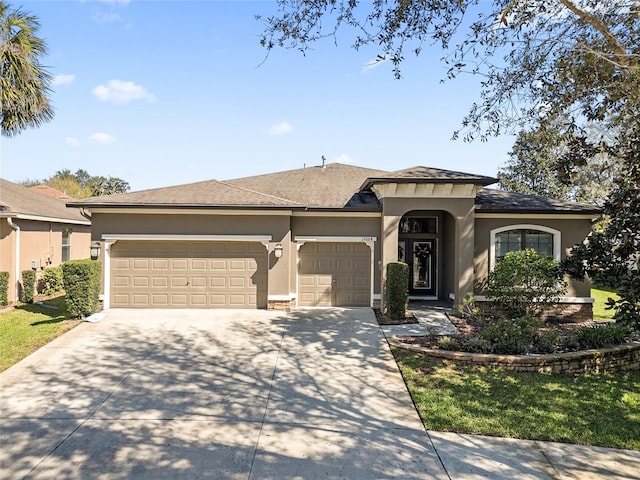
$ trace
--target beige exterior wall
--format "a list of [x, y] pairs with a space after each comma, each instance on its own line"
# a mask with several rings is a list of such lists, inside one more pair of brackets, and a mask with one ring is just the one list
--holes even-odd
[[17, 301], [19, 296], [16, 287], [16, 281], [20, 281], [21, 272], [32, 268], [33, 262], [37, 266], [36, 270], [38, 274], [47, 267], [53, 267], [61, 264], [62, 246], [62, 230], [68, 228], [72, 230], [71, 237], [70, 259], [81, 259], [88, 258], [91, 234], [89, 225], [68, 224], [18, 219], [13, 219], [14, 225], [20, 226], [20, 256], [18, 268], [20, 273], [16, 279], [15, 272], [16, 231], [10, 227], [6, 219], [0, 219], [0, 270], [9, 272], [10, 277], [8, 294], [9, 302]]
[[[486, 280], [490, 266], [490, 253], [491, 231], [495, 229], [512, 225], [525, 225], [540, 226], [554, 229], [561, 233], [561, 249], [560, 253], [561, 259], [566, 258], [575, 243], [582, 243], [590, 232], [592, 227], [591, 219], [577, 219], [569, 217], [560, 219], [546, 218], [526, 218], [526, 216], [515, 216], [511, 218], [477, 218], [475, 222], [476, 233], [474, 266], [475, 270], [475, 293], [481, 294], [482, 285]], [[590, 282], [570, 280], [566, 296], [575, 297], [590, 297]]]
[[397, 261], [398, 228], [401, 218], [409, 212], [420, 210], [441, 211], [445, 213], [443, 227], [447, 232], [444, 236], [439, 248], [442, 265], [440, 297], [445, 299], [450, 292], [458, 298], [462, 298], [469, 292], [473, 290], [474, 228], [474, 198], [384, 198], [383, 203], [383, 217], [381, 233], [382, 243], [382, 271], [381, 288], [384, 283], [385, 267], [389, 262]]

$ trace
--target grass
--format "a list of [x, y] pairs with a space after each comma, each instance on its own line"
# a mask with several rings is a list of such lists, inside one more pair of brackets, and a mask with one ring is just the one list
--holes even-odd
[[614, 290], [603, 288], [597, 288], [593, 287], [591, 290], [591, 295], [594, 299], [593, 310], [593, 316], [594, 320], [613, 320], [614, 309], [605, 309], [607, 299], [610, 297], [618, 301], [619, 297]]
[[24, 305], [0, 314], [0, 372], [5, 370], [55, 338], [79, 324], [81, 320], [69, 320], [64, 301], [64, 296], [45, 301], [45, 305], [56, 308], [49, 308], [34, 304]]
[[560, 375], [509, 372], [478, 367], [459, 367], [441, 360], [425, 358], [420, 355], [400, 349], [394, 349], [395, 356], [425, 427], [430, 430], [506, 437], [640, 450], [640, 371], [606, 374]]

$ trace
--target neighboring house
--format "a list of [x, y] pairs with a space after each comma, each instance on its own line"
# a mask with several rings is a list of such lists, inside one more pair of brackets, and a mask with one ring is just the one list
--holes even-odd
[[81, 209], [66, 207], [66, 200], [52, 197], [0, 178], [0, 271], [8, 271], [10, 276], [8, 295], [9, 301], [13, 302], [19, 300], [19, 286], [21, 279], [21, 272], [32, 268], [39, 272], [50, 266], [56, 266], [69, 259], [80, 259], [89, 257], [91, 233], [89, 219], [81, 214]]
[[[321, 166], [224, 181], [211, 181], [88, 199], [71, 204], [92, 212], [92, 241], [101, 241], [104, 266], [103, 286], [105, 307], [198, 308], [285, 308], [289, 306], [372, 306], [382, 298], [387, 263], [402, 260], [410, 265], [410, 297], [423, 299], [462, 300], [469, 291], [481, 294], [481, 285], [493, 264], [509, 250], [532, 247], [561, 259], [575, 243], [583, 242], [600, 210], [594, 207], [486, 189], [496, 178], [422, 167], [390, 172], [339, 164]], [[565, 301], [581, 311], [590, 311], [590, 284], [572, 281]]]

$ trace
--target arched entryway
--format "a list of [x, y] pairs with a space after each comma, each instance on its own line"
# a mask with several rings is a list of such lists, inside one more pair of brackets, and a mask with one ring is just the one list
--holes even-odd
[[455, 219], [446, 211], [414, 210], [403, 215], [398, 224], [398, 261], [407, 263], [409, 267], [409, 295], [411, 299], [440, 300], [446, 299], [454, 287], [455, 228]]

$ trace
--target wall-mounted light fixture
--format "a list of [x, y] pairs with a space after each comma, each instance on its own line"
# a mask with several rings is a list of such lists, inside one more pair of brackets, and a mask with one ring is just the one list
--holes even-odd
[[281, 258], [283, 253], [283, 247], [281, 243], [277, 243], [274, 248], [274, 254], [276, 258]]
[[97, 260], [100, 255], [100, 243], [101, 242], [97, 241], [91, 244], [90, 249], [90, 255], [92, 260]]

